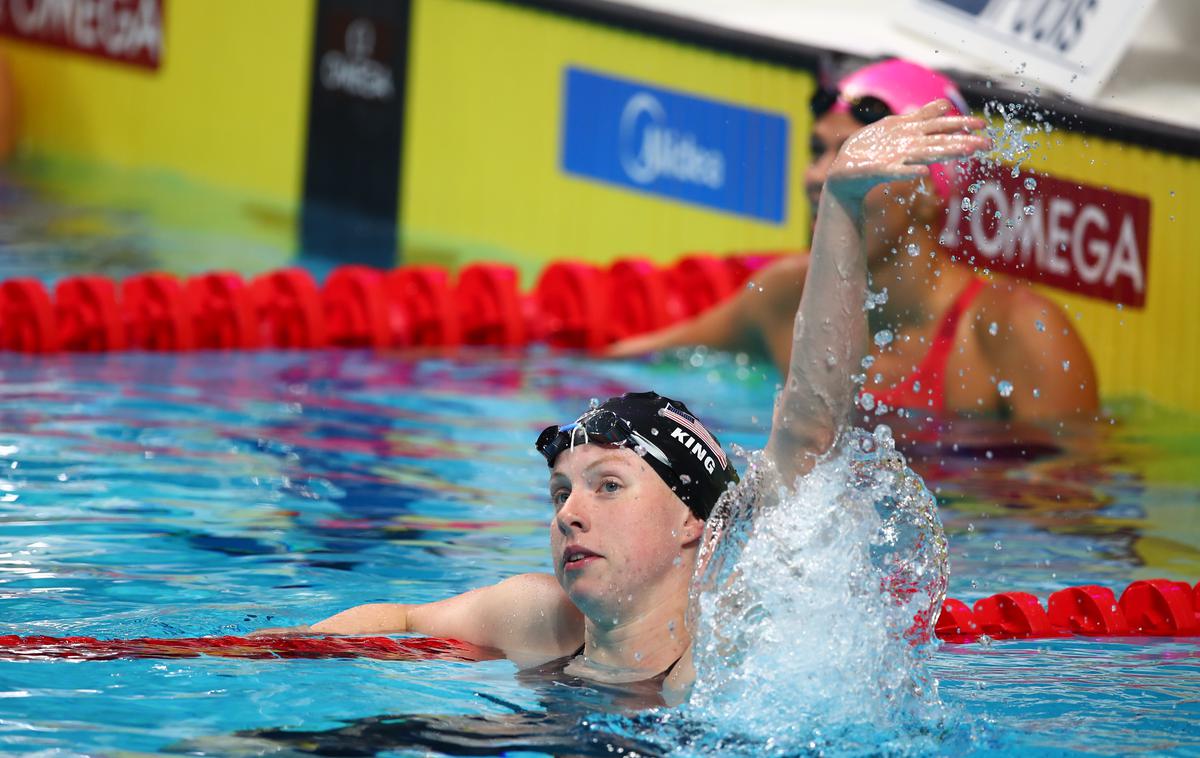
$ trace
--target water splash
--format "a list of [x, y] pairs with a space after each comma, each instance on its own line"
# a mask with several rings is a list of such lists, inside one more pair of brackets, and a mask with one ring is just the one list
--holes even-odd
[[677, 746], [680, 754], [790, 755], [810, 751], [876, 751], [888, 744], [900, 752], [932, 748], [920, 735], [937, 734], [944, 715], [935, 682], [924, 668], [933, 647], [926, 641], [948, 584], [947, 544], [933, 497], [895, 448], [889, 428], [880, 425], [874, 434], [853, 430], [792, 490], [783, 486], [772, 464], [760, 452], [752, 456], [741, 484], [710, 519], [709, 540], [701, 558], [704, 567], [693, 587], [691, 612], [697, 679], [689, 701], [678, 711], [648, 714], [634, 720], [643, 734], [654, 731], [658, 740]]

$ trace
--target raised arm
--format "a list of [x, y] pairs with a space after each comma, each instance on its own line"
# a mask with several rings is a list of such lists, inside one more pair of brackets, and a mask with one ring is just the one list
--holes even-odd
[[928, 174], [927, 164], [965, 157], [990, 145], [988, 137], [968, 132], [983, 127], [982, 119], [944, 116], [951, 104], [938, 100], [908, 115], [887, 117], [859, 131], [843, 145], [832, 165], [821, 196], [806, 282], [794, 322], [791, 354], [785, 385], [776, 402], [767, 452], [787, 481], [809, 470], [818, 456], [828, 450], [852, 410], [856, 388], [850, 377], [861, 370], [860, 362], [867, 349], [867, 324], [864, 304], [867, 287], [867, 266], [862, 232], [863, 202], [868, 191], [879, 183], [920, 178]]

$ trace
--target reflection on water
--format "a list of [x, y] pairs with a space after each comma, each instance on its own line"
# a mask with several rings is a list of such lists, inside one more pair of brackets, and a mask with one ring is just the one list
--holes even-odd
[[166, 172], [102, 167], [66, 159], [25, 157], [0, 169], [0, 280], [23, 276], [53, 280], [69, 275], [99, 273], [119, 278], [151, 269], [187, 274], [213, 269], [233, 269], [252, 273], [285, 265], [293, 258], [296, 249], [294, 212], [274, 202], [197, 183]]
[[370, 756], [404, 750], [463, 756], [486, 756], [528, 753], [562, 756], [623, 756], [651, 758], [666, 754], [660, 745], [591, 729], [587, 721], [575, 713], [548, 710], [496, 716], [459, 716], [414, 714], [370, 717], [356, 720], [342, 727], [313, 731], [273, 729], [251, 730], [226, 738], [190, 741], [171, 747], [170, 751], [196, 755], [245, 756], [270, 755], [285, 752], [303, 755], [344, 756]]
[[[309, 622], [357, 603], [385, 601], [427, 602], [526, 571], [549, 571], [545, 467], [530, 442], [545, 424], [575, 417], [588, 399], [651, 386], [683, 397], [728, 441], [753, 450], [764, 442], [774, 380], [728, 356], [710, 355], [683, 371], [673, 360], [607, 363], [543, 354], [521, 357], [485, 354], [457, 359], [333, 351], [305, 354], [59, 356], [42, 360], [0, 355], [0, 633], [137, 637], [243, 633], [258, 627]], [[379, 662], [236, 662], [199, 659], [189, 662], [122, 661], [81, 665], [0, 663], [0, 743], [9, 751], [152, 752], [187, 741], [258, 733], [298, 751], [295, 734], [337, 750], [423, 750], [458, 740], [479, 754], [517, 748], [568, 754], [621, 748], [666, 751], [696, 733], [686, 722], [650, 740], [641, 724], [581, 713], [624, 712], [612, 696], [516, 678], [510, 664], [386, 664]], [[1041, 593], [1090, 581], [1119, 589], [1138, 577], [1200, 578], [1200, 422], [1130, 403], [1110, 408], [1112, 421], [1046, 430], [1035, 444], [1000, 423], [950, 424], [936, 440], [906, 439], [901, 421], [890, 419], [901, 447], [937, 498], [950, 545], [950, 595], [970, 602], [993, 592], [1020, 589]], [[1195, 751], [1200, 664], [1187, 646], [1171, 641], [1055, 640], [940, 649], [928, 663], [948, 709], [941, 721], [886, 747], [891, 751], [1056, 751], [1063, 730], [1072, 734], [1067, 751]], [[777, 645], [803, 645], [785, 634]], [[813, 748], [836, 753], [832, 741]]]

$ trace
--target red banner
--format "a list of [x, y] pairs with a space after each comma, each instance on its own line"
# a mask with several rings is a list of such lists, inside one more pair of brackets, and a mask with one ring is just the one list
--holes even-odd
[[123, 63], [154, 69], [160, 66], [163, 43], [163, 0], [0, 0], [0, 34], [17, 39], [45, 44]]
[[1012, 168], [1003, 166], [976, 178], [975, 191], [953, 202], [943, 236], [948, 248], [957, 249], [974, 264], [1075, 293], [1139, 308], [1144, 308], [1148, 275], [1150, 199], [1037, 174], [1012, 175]]

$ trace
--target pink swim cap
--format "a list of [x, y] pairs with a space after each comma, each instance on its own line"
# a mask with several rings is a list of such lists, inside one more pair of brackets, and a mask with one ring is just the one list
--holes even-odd
[[[892, 59], [864, 67], [844, 77], [838, 84], [838, 97], [830, 111], [851, 113], [852, 104], [863, 97], [873, 97], [883, 102], [895, 114], [911, 113], [931, 101], [942, 98], [948, 99], [955, 108], [947, 115], [963, 115], [971, 112], [955, 84], [946, 76], [913, 62], [899, 59]], [[961, 186], [961, 182], [966, 173], [964, 163], [930, 164], [930, 178], [939, 195], [948, 200]]]

